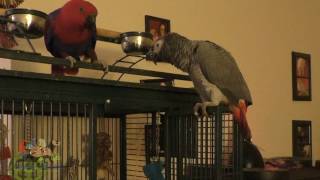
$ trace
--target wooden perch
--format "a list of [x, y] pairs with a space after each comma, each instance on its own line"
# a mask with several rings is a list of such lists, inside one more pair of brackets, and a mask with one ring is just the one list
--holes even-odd
[[100, 28], [97, 28], [97, 35], [99, 36], [106, 37], [115, 38], [119, 38], [121, 33], [119, 32], [114, 31]]
[[122, 33], [114, 31], [100, 28], [97, 28], [97, 36], [98, 40], [100, 40], [109, 42], [118, 43], [119, 45], [120, 41], [120, 34]]

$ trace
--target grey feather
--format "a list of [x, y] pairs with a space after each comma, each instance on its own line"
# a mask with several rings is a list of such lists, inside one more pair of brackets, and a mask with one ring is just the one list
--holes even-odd
[[161, 48], [161, 50], [157, 57], [157, 61], [164, 62], [168, 62], [183, 70], [187, 72], [189, 67], [190, 67], [190, 63], [193, 61], [189, 58], [192, 58], [193, 54], [193, 42], [188, 39], [176, 33], [171, 33], [161, 39], [165, 42]]
[[[252, 104], [251, 94], [235, 60], [225, 49], [209, 41], [192, 41], [176, 33], [170, 33], [162, 39], [163, 43], [160, 51], [157, 55], [156, 61], [164, 62], [168, 62], [183, 70], [184, 71], [189, 73], [193, 82], [203, 101], [212, 101], [214, 97], [210, 97], [212, 86], [208, 85], [210, 83], [217, 87], [222, 93], [228, 99], [229, 103], [237, 105], [239, 100], [242, 99], [246, 101], [247, 105]], [[200, 67], [200, 71], [196, 69]]]
[[233, 104], [238, 104], [238, 100], [241, 99], [245, 100], [248, 104], [248, 105], [252, 104], [252, 100], [250, 92], [248, 87], [245, 81], [235, 60], [231, 55], [231, 54], [224, 49], [217, 45], [211, 42], [205, 41], [200, 41], [196, 43], [198, 47], [194, 58], [200, 65], [202, 72], [208, 81], [216, 85], [223, 93], [229, 100]]

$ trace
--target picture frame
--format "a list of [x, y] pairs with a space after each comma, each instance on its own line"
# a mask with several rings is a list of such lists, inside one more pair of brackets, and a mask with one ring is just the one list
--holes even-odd
[[293, 158], [302, 162], [304, 164], [309, 166], [312, 161], [312, 122], [307, 120], [293, 120], [292, 123], [292, 148]]
[[146, 15], [145, 18], [145, 32], [148, 32], [152, 34], [153, 36], [153, 40], [155, 41], [162, 37], [170, 32], [171, 29], [170, 24], [170, 20], [158, 17], [150, 16], [151, 15]]
[[298, 52], [292, 52], [292, 80], [293, 96], [293, 100], [296, 101], [310, 101], [312, 100], [311, 81], [311, 56], [312, 55]]

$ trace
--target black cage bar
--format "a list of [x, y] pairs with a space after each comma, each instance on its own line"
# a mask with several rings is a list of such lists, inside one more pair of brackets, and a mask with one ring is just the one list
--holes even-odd
[[167, 141], [165, 154], [166, 158], [166, 167], [170, 167], [166, 171], [166, 180], [196, 180], [217, 179], [222, 180], [241, 179], [241, 161], [240, 157], [241, 139], [238, 133], [238, 126], [234, 123], [232, 114], [229, 113], [227, 108], [223, 106], [211, 108], [209, 117], [197, 117], [192, 114], [171, 112], [167, 113], [165, 124], [166, 128]]

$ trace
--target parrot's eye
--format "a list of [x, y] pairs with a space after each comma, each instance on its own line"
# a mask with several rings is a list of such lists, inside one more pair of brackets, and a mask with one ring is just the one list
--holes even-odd
[[82, 12], [84, 12], [84, 8], [82, 7], [80, 7], [80, 12], [84, 13]]
[[159, 53], [161, 49], [163, 44], [163, 40], [158, 40], [154, 45], [154, 49], [153, 50], [155, 53]]

